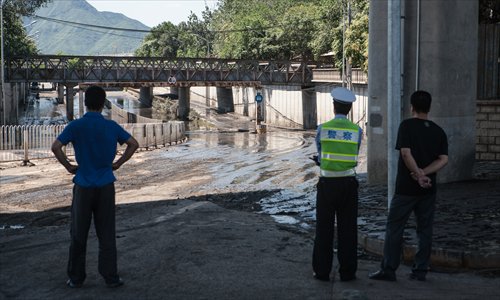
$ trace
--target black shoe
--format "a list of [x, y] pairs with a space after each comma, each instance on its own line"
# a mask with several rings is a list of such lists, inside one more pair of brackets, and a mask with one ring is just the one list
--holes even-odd
[[409, 277], [411, 280], [426, 281], [426, 273], [424, 272], [414, 272], [412, 271], [409, 275]]
[[72, 279], [68, 279], [66, 283], [70, 288], [81, 288], [83, 285], [83, 283], [76, 283], [71, 280]]
[[107, 281], [106, 286], [109, 288], [114, 288], [119, 287], [123, 285], [124, 285], [124, 281], [120, 278], [118, 278], [118, 280], [113, 282], [109, 282], [109, 284]]
[[340, 275], [340, 280], [345, 282], [348, 281], [352, 281], [356, 279], [356, 276], [355, 275], [347, 276]]
[[378, 271], [371, 273], [367, 276], [371, 279], [376, 280], [392, 281], [396, 281], [396, 277], [395, 273], [391, 272], [387, 272], [383, 270], [378, 270]]
[[327, 275], [319, 275], [315, 273], [313, 273], [313, 277], [318, 280], [323, 281], [330, 281], [329, 276]]

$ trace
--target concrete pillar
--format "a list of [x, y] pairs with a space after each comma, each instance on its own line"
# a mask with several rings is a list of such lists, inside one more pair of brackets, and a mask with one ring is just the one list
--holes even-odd
[[302, 102], [303, 124], [303, 129], [315, 129], [317, 126], [317, 105], [316, 92], [314, 86], [310, 87], [303, 87], [302, 91]]
[[153, 91], [153, 87], [142, 87], [141, 86], [140, 91], [139, 101], [147, 107], [152, 107]]
[[68, 121], [72, 121], [74, 118], [74, 94], [73, 96], [74, 90], [74, 85], [66, 85], [66, 114]]
[[218, 108], [217, 109], [219, 113], [235, 112], [234, 111], [234, 102], [233, 97], [232, 88], [218, 87], [217, 86], [216, 91]]
[[13, 84], [9, 83], [4, 83], [5, 85], [5, 98], [2, 102], [2, 105], [4, 105], [2, 113], [2, 124], [9, 125], [15, 125], [15, 113], [16, 115], [14, 100], [14, 91]]
[[179, 88], [174, 86], [172, 86], [168, 89], [170, 89], [170, 93], [173, 94], [179, 95]]
[[79, 89], [79, 118], [82, 118], [84, 114], [85, 109], [84, 108], [84, 93], [83, 89]]
[[[425, 0], [421, 2], [420, 29], [420, 47], [416, 48], [417, 16], [417, 1], [406, 1], [406, 21], [405, 48], [404, 117], [411, 115], [409, 106], [411, 93], [418, 88], [430, 92], [433, 98], [430, 115], [430, 119], [440, 125], [447, 132], [449, 145], [449, 163], [438, 175], [439, 181], [443, 182], [458, 181], [472, 178], [472, 174], [475, 157], [476, 130], [477, 66], [478, 34], [478, 1], [441, 1]], [[418, 59], [415, 55], [419, 51]]]
[[13, 95], [13, 100], [14, 110], [15, 112], [13, 116], [12, 115], [13, 121], [12, 119], [13, 124], [19, 124], [19, 105], [21, 101], [22, 93], [22, 88], [20, 83], [16, 83], [12, 85], [14, 90]]
[[179, 90], [179, 94], [177, 115], [178, 119], [183, 120], [188, 120], [190, 108], [190, 87], [180, 87]]
[[243, 105], [243, 116], [249, 116], [249, 105], [248, 88], [246, 87], [242, 87], [241, 89], [242, 93]]
[[388, 5], [387, 0], [370, 2], [369, 21], [370, 34], [369, 35], [369, 59], [368, 76], [369, 80], [368, 89], [368, 96], [367, 157], [368, 182], [372, 184], [379, 184], [387, 182], [387, 122], [386, 118], [387, 106], [387, 7]]
[[57, 93], [58, 103], [64, 103], [64, 85], [60, 83], [58, 83], [57, 86]]
[[[458, 0], [446, 1], [421, 0], [421, 1], [404, 1], [403, 60], [403, 93], [402, 102], [403, 119], [410, 117], [410, 96], [417, 89], [429, 91], [433, 98], [430, 115], [430, 119], [440, 125], [447, 133], [449, 145], [449, 164], [438, 174], [439, 182], [447, 182], [463, 180], [471, 178], [475, 155], [475, 141], [476, 87], [477, 79], [478, 5], [477, 1], [462, 1]], [[370, 26], [369, 45], [370, 49], [369, 68], [369, 95], [368, 142], [368, 179], [370, 183], [384, 183], [387, 179], [387, 147], [395, 147], [395, 145], [387, 145], [387, 42], [387, 0], [370, 2]]]

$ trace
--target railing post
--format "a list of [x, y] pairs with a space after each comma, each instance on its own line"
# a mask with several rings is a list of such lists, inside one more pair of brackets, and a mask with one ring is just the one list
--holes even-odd
[[28, 155], [29, 143], [28, 132], [27, 128], [23, 128], [23, 135], [24, 153], [24, 157], [23, 161], [22, 166], [26, 166], [30, 163]]

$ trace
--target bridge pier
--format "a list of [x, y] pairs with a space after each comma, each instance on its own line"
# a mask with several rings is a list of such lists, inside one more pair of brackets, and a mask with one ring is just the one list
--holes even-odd
[[72, 121], [74, 118], [74, 87], [77, 85], [73, 85], [67, 84], [66, 86], [65, 84], [66, 90], [66, 109], [67, 117], [68, 121]]
[[303, 87], [301, 92], [302, 94], [302, 99], [303, 129], [315, 129], [317, 126], [317, 102], [316, 91], [314, 86], [307, 87]]
[[188, 120], [190, 107], [190, 87], [179, 87], [178, 89], [179, 93], [177, 116], [179, 120]]
[[[402, 82], [403, 91], [401, 99], [401, 119], [410, 118], [410, 96], [416, 90], [425, 90], [431, 93], [433, 99], [429, 118], [442, 127], [448, 135], [449, 149], [449, 163], [438, 175], [439, 182], [447, 182], [471, 179], [475, 156], [475, 146], [477, 75], [478, 25], [477, 19], [478, 1], [451, 1], [447, 3], [440, 1], [406, 1], [404, 16], [402, 58], [403, 71]], [[369, 120], [367, 129], [368, 143], [368, 182], [373, 183], [387, 183], [388, 163], [387, 147], [395, 148], [395, 144], [387, 145], [388, 134], [387, 121], [390, 117], [387, 112], [388, 105], [387, 100], [388, 94], [387, 77], [388, 59], [387, 54], [388, 26], [387, 21], [390, 17], [387, 12], [388, 1], [370, 1], [370, 26], [369, 45], [370, 49], [369, 68]], [[421, 7], [417, 8], [419, 2]]]
[[78, 94], [79, 92], [79, 118], [82, 118], [84, 114], [84, 93], [83, 89], [80, 88]]
[[233, 88], [217, 87], [216, 90], [217, 97], [218, 113], [221, 113], [234, 112], [234, 105], [232, 89]]
[[171, 86], [169, 89], [170, 89], [170, 93], [173, 94], [179, 95], [179, 88], [175, 86]]
[[144, 105], [149, 108], [152, 107], [153, 93], [153, 87], [141, 87], [140, 90], [139, 101]]
[[63, 85], [60, 83], [58, 83], [57, 86], [57, 99], [59, 103], [64, 103], [64, 85]]

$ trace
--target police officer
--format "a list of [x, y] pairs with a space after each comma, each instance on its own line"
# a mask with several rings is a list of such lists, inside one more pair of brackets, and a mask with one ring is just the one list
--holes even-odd
[[362, 129], [357, 125], [347, 119], [347, 115], [352, 108], [352, 104], [356, 99], [354, 93], [343, 87], [333, 88], [331, 93], [333, 100], [335, 118], [320, 125], [317, 130], [316, 143], [318, 151], [317, 161], [320, 166], [320, 176], [317, 186], [316, 215], [316, 233], [313, 252], [313, 263], [314, 278], [324, 281], [329, 281], [332, 268], [333, 256], [333, 245], [335, 220], [337, 224], [339, 273], [341, 281], [348, 281], [356, 279], [357, 261], [357, 221], [358, 199], [358, 182], [355, 176], [355, 170], [358, 160], [358, 154], [362, 136]]

